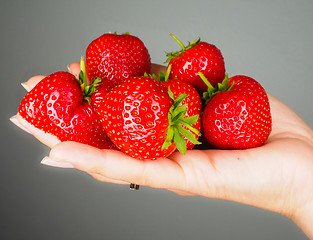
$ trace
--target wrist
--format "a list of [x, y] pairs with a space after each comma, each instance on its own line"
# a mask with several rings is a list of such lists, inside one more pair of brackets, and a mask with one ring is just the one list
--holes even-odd
[[291, 221], [292, 219], [296, 225], [311, 239], [313, 239], [313, 201], [311, 201], [300, 208], [296, 209], [295, 213], [290, 217]]

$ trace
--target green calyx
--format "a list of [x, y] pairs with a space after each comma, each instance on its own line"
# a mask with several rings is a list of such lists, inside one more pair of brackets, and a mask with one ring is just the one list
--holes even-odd
[[[181, 153], [185, 154], [187, 149], [186, 141], [184, 137], [194, 144], [202, 144], [196, 139], [195, 135], [200, 135], [200, 132], [191, 125], [195, 124], [198, 120], [199, 116], [198, 114], [189, 117], [185, 117], [187, 112], [187, 104], [181, 105], [182, 101], [187, 97], [186, 93], [182, 94], [175, 98], [173, 93], [169, 87], [168, 92], [169, 96], [173, 99], [174, 102], [168, 113], [168, 119], [169, 123], [167, 131], [167, 137], [162, 147], [162, 151], [170, 146], [171, 146], [174, 141], [176, 147]], [[190, 131], [186, 130], [189, 129]]]
[[[130, 35], [130, 33], [128, 32], [124, 32], [126, 33], [122, 33], [121, 35]], [[109, 34], [119, 35], [118, 34], [116, 31], [113, 33], [109, 32]]]
[[229, 84], [229, 80], [227, 72], [225, 75], [224, 81], [223, 79], [222, 83], [218, 83], [214, 88], [205, 76], [204, 76], [202, 72], [200, 72], [198, 73], [200, 77], [207, 86], [208, 88], [206, 92], [204, 92], [202, 98], [205, 101], [205, 105], [206, 104], [217, 94], [224, 91], [230, 91], [234, 84], [234, 80], [231, 84]]
[[169, 62], [174, 58], [178, 57], [182, 54], [187, 50], [191, 49], [192, 48], [200, 42], [200, 38], [199, 38], [192, 42], [190, 44], [190, 41], [186, 47], [175, 35], [171, 34], [169, 35], [174, 38], [180, 46], [181, 46], [182, 50], [175, 52], [166, 52], [167, 60], [163, 63], [167, 63]]
[[88, 86], [86, 72], [85, 62], [83, 57], [81, 57], [80, 64], [81, 70], [79, 74], [79, 79], [77, 79], [78, 82], [80, 86], [84, 96], [84, 98], [90, 105], [91, 101], [91, 95], [98, 90], [97, 89], [97, 88], [101, 82], [101, 79], [99, 78], [94, 79], [92, 83], [89, 85]]

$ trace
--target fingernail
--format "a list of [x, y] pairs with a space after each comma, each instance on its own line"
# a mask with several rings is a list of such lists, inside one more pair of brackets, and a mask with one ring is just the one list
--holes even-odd
[[74, 168], [74, 166], [70, 163], [63, 161], [62, 161], [48, 157], [44, 157], [41, 162], [41, 164], [43, 164], [49, 166], [61, 168]]
[[67, 68], [70, 73], [71, 72], [70, 65], [68, 63]]
[[8, 119], [15, 124], [16, 124], [17, 120], [16, 119], [16, 115], [13, 116]]
[[16, 115], [15, 115], [13, 116], [12, 116], [9, 120], [17, 126], [26, 132], [31, 134], [31, 132], [22, 125], [20, 124], [16, 118]]
[[25, 90], [29, 92], [30, 90], [29, 85], [28, 87], [27, 82], [22, 82], [21, 84]]

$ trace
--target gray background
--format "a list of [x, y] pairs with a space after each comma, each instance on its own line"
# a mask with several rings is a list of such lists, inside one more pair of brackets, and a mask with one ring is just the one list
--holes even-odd
[[50, 152], [47, 148], [9, 122], [9, 118], [16, 113], [20, 102], [26, 93], [19, 84], [34, 75], [41, 74], [48, 75], [55, 71], [66, 70], [66, 64], [79, 60], [89, 42], [103, 33], [111, 31], [121, 33], [128, 31], [142, 39], [148, 48], [153, 62], [162, 64], [165, 59], [164, 51], [178, 50], [179, 46], [168, 34], [173, 33], [185, 43], [193, 40], [200, 36], [202, 40], [215, 44], [223, 53], [229, 75], [246, 74], [258, 80], [266, 90], [281, 99], [296, 111], [309, 125], [313, 127], [312, 95], [313, 83], [313, 0], [286, 1], [271, 0], [255, 1], [248, 0], [234, 1], [218, 0], [214, 1], [156, 0], [151, 1], [127, 0], [71, 0], [2, 0], [0, 9], [1, 83], [1, 146], [0, 191], [0, 239], [10, 240], [21, 239], [68, 239], [230, 239], [307, 239], [300, 229], [288, 219], [277, 214], [232, 202], [196, 197], [182, 197], [166, 191], [142, 187], [140, 191], [129, 191], [128, 187], [98, 182], [86, 174], [74, 170], [60, 169], [40, 165], [40, 160]]

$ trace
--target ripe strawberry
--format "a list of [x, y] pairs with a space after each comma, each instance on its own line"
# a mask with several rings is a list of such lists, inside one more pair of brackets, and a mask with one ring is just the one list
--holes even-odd
[[[255, 80], [247, 76], [237, 75], [229, 79], [229, 82], [233, 82], [233, 84], [229, 86], [227, 76], [221, 85], [222, 91], [218, 90], [207, 95], [211, 98], [205, 108], [202, 118], [202, 132], [204, 137], [212, 146], [223, 149], [246, 149], [261, 146], [267, 139], [271, 131], [272, 127], [270, 107], [267, 95], [263, 87]], [[210, 87], [211, 91], [214, 88]]]
[[[67, 72], [57, 72], [48, 76], [38, 83], [23, 99], [19, 107], [19, 115], [37, 128], [42, 130], [55, 136], [62, 141], [70, 140], [85, 143], [100, 148], [111, 148], [114, 146], [107, 136], [97, 114], [90, 104], [90, 94], [93, 92], [98, 80], [92, 86], [86, 86], [86, 83], [79, 83], [75, 76]], [[83, 77], [85, 73], [81, 72], [80, 76]]]
[[103, 99], [107, 93], [109, 93], [112, 87], [113, 86], [109, 86], [103, 83], [100, 83], [97, 87], [97, 91], [96, 91], [91, 94], [91, 105], [92, 105], [95, 110], [99, 104]]
[[[184, 118], [186, 111], [186, 105], [179, 106], [181, 102], [187, 95], [181, 95], [175, 100], [171, 99], [165, 86], [151, 77], [145, 77], [136, 77], [125, 81], [111, 90], [100, 103], [97, 110], [104, 127], [107, 133], [110, 138], [120, 150], [132, 157], [140, 159], [154, 159], [162, 157], [167, 157], [177, 149], [184, 153], [186, 150], [186, 143], [182, 135], [186, 132], [181, 125], [186, 125], [193, 129], [190, 125], [195, 123], [195, 117]], [[197, 140], [191, 139], [195, 142]]]
[[198, 74], [200, 70], [213, 86], [214, 86], [218, 83], [222, 82], [225, 76], [225, 66], [224, 59], [220, 50], [215, 46], [206, 42], [200, 41], [200, 38], [191, 43], [187, 46], [184, 46], [172, 33], [171, 35], [179, 44], [182, 48], [182, 51], [167, 53], [168, 59], [165, 61], [172, 65], [172, 69], [169, 78], [173, 79], [174, 78], [187, 82], [194, 86], [200, 93], [206, 91], [207, 87], [201, 79]]
[[122, 35], [106, 33], [91, 42], [86, 49], [86, 67], [87, 77], [89, 80], [93, 80], [98, 77], [108, 85], [116, 85], [122, 81], [122, 80], [137, 76], [141, 76], [145, 73], [150, 73], [151, 63], [149, 52], [142, 41], [138, 38], [127, 33]]
[[[196, 139], [198, 140], [200, 136], [201, 127], [201, 123], [202, 103], [201, 98], [199, 94], [195, 88], [190, 84], [177, 79], [169, 79], [169, 75], [171, 70], [171, 65], [169, 65], [165, 74], [161, 70], [159, 73], [159, 79], [155, 74], [153, 77], [160, 81], [165, 86], [173, 93], [173, 98], [178, 98], [182, 94], [187, 94], [186, 98], [182, 101], [180, 105], [186, 105], [187, 111], [185, 117], [199, 116], [195, 124], [191, 126], [196, 129], [200, 133], [198, 134], [193, 133], [192, 130], [187, 130], [192, 134], [194, 134]], [[187, 149], [191, 149], [196, 145], [191, 141], [186, 137], [184, 137], [187, 145]], [[186, 129], [186, 126], [182, 126]]]

